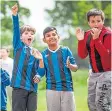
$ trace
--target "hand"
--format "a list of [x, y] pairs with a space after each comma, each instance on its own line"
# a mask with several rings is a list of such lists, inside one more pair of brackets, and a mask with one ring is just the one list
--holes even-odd
[[66, 62], [66, 65], [69, 69], [70, 63], [70, 57], [68, 55]]
[[34, 83], [39, 83], [40, 81], [40, 77], [39, 79], [38, 75], [35, 75], [33, 79]]
[[18, 7], [17, 2], [12, 8], [12, 14], [16, 16], [18, 11]]
[[78, 40], [83, 40], [84, 38], [84, 30], [83, 32], [80, 28], [76, 28], [76, 36]]
[[94, 39], [100, 38], [99, 37], [101, 30], [96, 28], [92, 28], [91, 30], [91, 34], [93, 38]]
[[44, 59], [42, 57], [42, 54], [36, 49], [32, 49], [32, 55], [36, 58], [40, 60], [40, 59]]

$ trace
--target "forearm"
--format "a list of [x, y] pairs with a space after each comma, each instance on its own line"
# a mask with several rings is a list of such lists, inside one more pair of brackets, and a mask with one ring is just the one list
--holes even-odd
[[83, 59], [87, 57], [88, 54], [85, 41], [84, 40], [80, 40], [79, 42], [78, 40], [78, 53], [79, 57]]
[[39, 66], [40, 68], [44, 68], [44, 66], [43, 59], [40, 59], [39, 62]]
[[14, 47], [17, 46], [20, 40], [20, 34], [19, 23], [19, 19], [17, 14], [16, 16], [12, 16], [13, 18], [13, 45]]
[[103, 45], [102, 41], [98, 38], [94, 40], [95, 44], [95, 47], [100, 55], [100, 56], [105, 57], [109, 57], [111, 54], [111, 39], [108, 39], [112, 37], [110, 37], [106, 39], [104, 44]]

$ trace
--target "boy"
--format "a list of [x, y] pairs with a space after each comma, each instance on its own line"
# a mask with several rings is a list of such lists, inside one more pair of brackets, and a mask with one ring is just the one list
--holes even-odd
[[91, 9], [87, 14], [87, 17], [88, 23], [91, 29], [85, 32], [85, 35], [84, 32], [79, 27], [76, 31], [76, 36], [78, 40], [78, 55], [83, 59], [87, 57], [89, 54], [90, 63], [92, 70], [91, 74], [89, 75], [88, 90], [88, 104], [90, 111], [110, 111], [111, 109], [110, 105], [111, 89], [111, 51], [111, 30], [107, 29], [109, 28], [104, 27], [104, 18], [105, 20], [104, 14], [102, 10], [95, 9]]
[[7, 111], [7, 97], [6, 90], [6, 86], [10, 85], [10, 79], [9, 75], [6, 71], [1, 68], [0, 69], [0, 73], [1, 81], [0, 85], [1, 91], [1, 95], [0, 99], [1, 97], [0, 103], [1, 107], [0, 108], [1, 111]]
[[[1, 59], [0, 60], [0, 64], [2, 68], [3, 69], [7, 71], [10, 77], [10, 81], [12, 77], [13, 63], [13, 59], [9, 57], [10, 52], [9, 48], [8, 48], [5, 46], [3, 46], [0, 50]], [[10, 106], [12, 102], [12, 89], [9, 85], [7, 88], [7, 94], [10, 102]]]
[[[43, 62], [41, 53], [38, 51], [36, 52], [38, 52], [35, 59], [34, 55], [33, 57], [32, 54], [33, 51], [32, 47], [30, 47], [34, 39], [35, 29], [28, 25], [22, 26], [20, 30], [19, 30], [18, 13], [17, 15], [18, 9], [18, 7], [16, 3], [12, 8], [13, 20], [14, 34], [13, 39], [14, 57], [14, 65], [12, 77], [11, 86], [13, 87], [12, 98], [12, 110], [15, 111], [36, 111], [37, 109], [37, 85], [38, 79], [37, 79], [39, 75], [38, 74], [42, 73], [44, 65]], [[37, 58], [39, 59], [36, 59]]]
[[[44, 37], [43, 40], [48, 46], [48, 48], [42, 53], [43, 55], [44, 64], [46, 75], [46, 84], [47, 92], [46, 90], [47, 104], [47, 110], [50, 111], [75, 111], [74, 95], [73, 92], [73, 85], [71, 71], [69, 70], [76, 71], [78, 70], [77, 66], [75, 62], [75, 58], [73, 57], [72, 53], [69, 48], [65, 47], [59, 46], [58, 41], [59, 43], [59, 38], [60, 38], [57, 32], [56, 28], [52, 27], [47, 27], [43, 32]], [[41, 76], [43, 76], [42, 74]]]

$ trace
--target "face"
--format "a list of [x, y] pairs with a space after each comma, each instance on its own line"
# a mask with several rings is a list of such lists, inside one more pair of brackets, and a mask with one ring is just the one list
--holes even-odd
[[59, 36], [57, 34], [55, 30], [51, 31], [45, 34], [45, 36], [43, 40], [44, 42], [48, 44], [48, 46], [56, 46], [57, 45], [59, 40]]
[[34, 33], [31, 31], [26, 31], [22, 33], [21, 39], [23, 42], [24, 43], [29, 46], [31, 45], [34, 39]]
[[9, 55], [9, 54], [6, 49], [0, 49], [0, 58], [8, 57]]
[[104, 22], [101, 17], [102, 16], [90, 16], [89, 18], [89, 22], [88, 23], [91, 29], [92, 28], [102, 29]]

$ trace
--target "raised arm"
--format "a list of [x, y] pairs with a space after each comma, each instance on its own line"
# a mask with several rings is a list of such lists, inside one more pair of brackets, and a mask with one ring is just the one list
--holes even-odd
[[21, 43], [20, 36], [19, 22], [18, 13], [17, 15], [18, 11], [18, 5], [16, 4], [12, 7], [12, 11], [13, 25], [13, 45], [14, 49], [15, 49], [19, 47]]
[[76, 31], [76, 35], [78, 42], [78, 53], [79, 57], [83, 59], [87, 57], [88, 53], [86, 46], [86, 43], [84, 37], [84, 31], [83, 31], [79, 28], [77, 28]]

